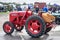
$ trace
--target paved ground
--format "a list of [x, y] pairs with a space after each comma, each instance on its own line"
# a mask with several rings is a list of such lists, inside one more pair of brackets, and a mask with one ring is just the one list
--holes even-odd
[[58, 26], [54, 29], [51, 29], [53, 30], [49, 32], [49, 35], [44, 35], [39, 38], [31, 38], [25, 31], [25, 29], [22, 30], [22, 32], [18, 32], [14, 31], [15, 32], [11, 35], [8, 35], [3, 32], [2, 27], [3, 23], [8, 20], [8, 13], [7, 15], [3, 14], [4, 15], [0, 14], [0, 40], [60, 40], [60, 25], [56, 25]]

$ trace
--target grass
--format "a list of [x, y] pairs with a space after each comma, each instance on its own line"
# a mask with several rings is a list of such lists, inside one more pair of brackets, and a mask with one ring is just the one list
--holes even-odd
[[0, 14], [8, 14], [10, 12], [0, 12]]

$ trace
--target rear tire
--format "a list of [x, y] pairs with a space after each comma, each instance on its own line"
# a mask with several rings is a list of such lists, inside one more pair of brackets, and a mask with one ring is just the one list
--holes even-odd
[[[41, 36], [45, 33], [46, 26], [44, 21], [41, 17], [36, 15], [34, 15], [30, 16], [26, 21], [25, 26], [26, 31], [31, 37], [36, 38], [40, 37]], [[42, 24], [41, 27], [39, 26], [41, 28], [37, 28], [40, 29], [39, 32], [40, 33], [34, 34], [28, 30], [31, 28], [28, 29], [28, 27], [30, 20], [38, 20], [38, 22]]]
[[14, 30], [14, 25], [10, 22], [8, 21], [4, 23], [3, 26], [3, 31], [7, 34], [12, 34]]

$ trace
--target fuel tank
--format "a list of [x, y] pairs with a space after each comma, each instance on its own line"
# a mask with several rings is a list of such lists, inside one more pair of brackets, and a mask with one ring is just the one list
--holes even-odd
[[55, 21], [55, 17], [52, 15], [48, 13], [42, 13], [42, 18], [43, 16], [44, 21], [49, 23]]

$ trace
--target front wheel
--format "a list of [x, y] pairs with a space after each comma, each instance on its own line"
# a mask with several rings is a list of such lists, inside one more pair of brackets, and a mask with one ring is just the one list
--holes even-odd
[[8, 21], [3, 24], [3, 29], [6, 34], [12, 34], [14, 30], [14, 25], [10, 22]]
[[35, 16], [33, 15], [29, 17], [26, 22], [25, 27], [27, 33], [32, 37], [36, 38], [42, 36], [44, 34], [46, 27], [44, 20], [39, 16]]

